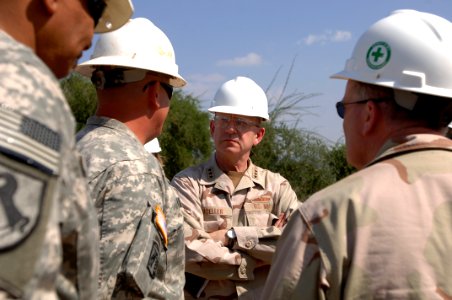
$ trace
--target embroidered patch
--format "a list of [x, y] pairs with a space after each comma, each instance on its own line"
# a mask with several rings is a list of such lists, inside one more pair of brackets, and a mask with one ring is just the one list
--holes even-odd
[[205, 208], [202, 208], [204, 216], [205, 215], [226, 215], [226, 209], [221, 207], [204, 207]]
[[149, 258], [147, 265], [147, 268], [150, 276], [153, 280], [155, 277], [157, 272], [159, 259], [159, 246], [157, 242], [153, 241], [153, 243]]
[[160, 205], [156, 205], [155, 210], [156, 214], [155, 219], [156, 228], [157, 227], [162, 238], [163, 239], [165, 248], [167, 248], [168, 244], [167, 226], [166, 219], [165, 215]]
[[27, 172], [26, 168], [22, 169], [16, 169], [15, 166], [7, 165], [2, 157], [2, 165], [0, 165], [0, 250], [5, 250], [17, 246], [31, 234], [39, 221], [42, 209], [43, 201], [47, 186], [47, 182], [45, 178], [39, 177], [33, 174], [33, 168], [28, 168], [30, 172]]
[[59, 154], [61, 143], [61, 138], [59, 133], [38, 122], [9, 109], [0, 106], [0, 152], [18, 161], [22, 162], [49, 174], [57, 174], [59, 163]]

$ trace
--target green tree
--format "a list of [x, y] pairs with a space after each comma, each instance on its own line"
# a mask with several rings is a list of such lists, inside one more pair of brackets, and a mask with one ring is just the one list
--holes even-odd
[[77, 73], [73, 72], [67, 77], [61, 80], [60, 82], [62, 89], [74, 115], [76, 122], [77, 127], [77, 131], [81, 129], [85, 124], [88, 117], [94, 114], [96, 109], [97, 103], [97, 98], [96, 91], [90, 80], [83, 76]]
[[328, 155], [330, 167], [334, 173], [335, 181], [337, 181], [351, 174], [357, 170], [347, 163], [345, 152], [347, 147], [343, 144], [337, 144], [330, 148]]

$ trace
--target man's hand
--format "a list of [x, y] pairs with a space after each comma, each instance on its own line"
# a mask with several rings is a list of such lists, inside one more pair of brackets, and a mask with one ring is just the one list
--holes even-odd
[[276, 228], [280, 228], [284, 227], [285, 224], [286, 226], [287, 221], [287, 217], [285, 213], [280, 213], [279, 217], [278, 218], [275, 222], [273, 226], [278, 227]]

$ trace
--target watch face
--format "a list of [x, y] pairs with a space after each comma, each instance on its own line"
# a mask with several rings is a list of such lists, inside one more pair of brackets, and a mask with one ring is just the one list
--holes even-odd
[[236, 237], [236, 236], [235, 232], [232, 228], [228, 230], [227, 233], [228, 238], [233, 239], [237, 238]]

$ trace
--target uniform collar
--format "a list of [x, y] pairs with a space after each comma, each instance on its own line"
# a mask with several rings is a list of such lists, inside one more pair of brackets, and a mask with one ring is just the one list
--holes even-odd
[[113, 118], [106, 117], [100, 116], [90, 116], [85, 124], [90, 125], [97, 127], [104, 127], [113, 129], [113, 130], [121, 132], [131, 136], [135, 137], [136, 140], [141, 144], [141, 143], [136, 136], [134, 132], [127, 127], [124, 123]]
[[435, 149], [452, 151], [452, 140], [446, 137], [440, 135], [428, 134], [413, 134], [392, 139], [387, 141], [383, 146], [374, 160], [369, 163], [368, 166], [376, 163], [383, 160], [405, 153], [424, 150], [431, 150]]
[[[231, 180], [229, 178], [218, 166], [215, 159], [215, 152], [209, 159], [206, 164], [206, 167], [204, 168], [200, 183], [204, 185], [214, 185], [218, 188], [224, 190], [224, 182], [228, 182]], [[256, 185], [264, 186], [264, 177], [262, 176], [260, 168], [253, 164], [250, 159], [248, 162], [248, 167], [244, 174], [242, 179], [236, 189], [237, 190], [255, 186]]]

